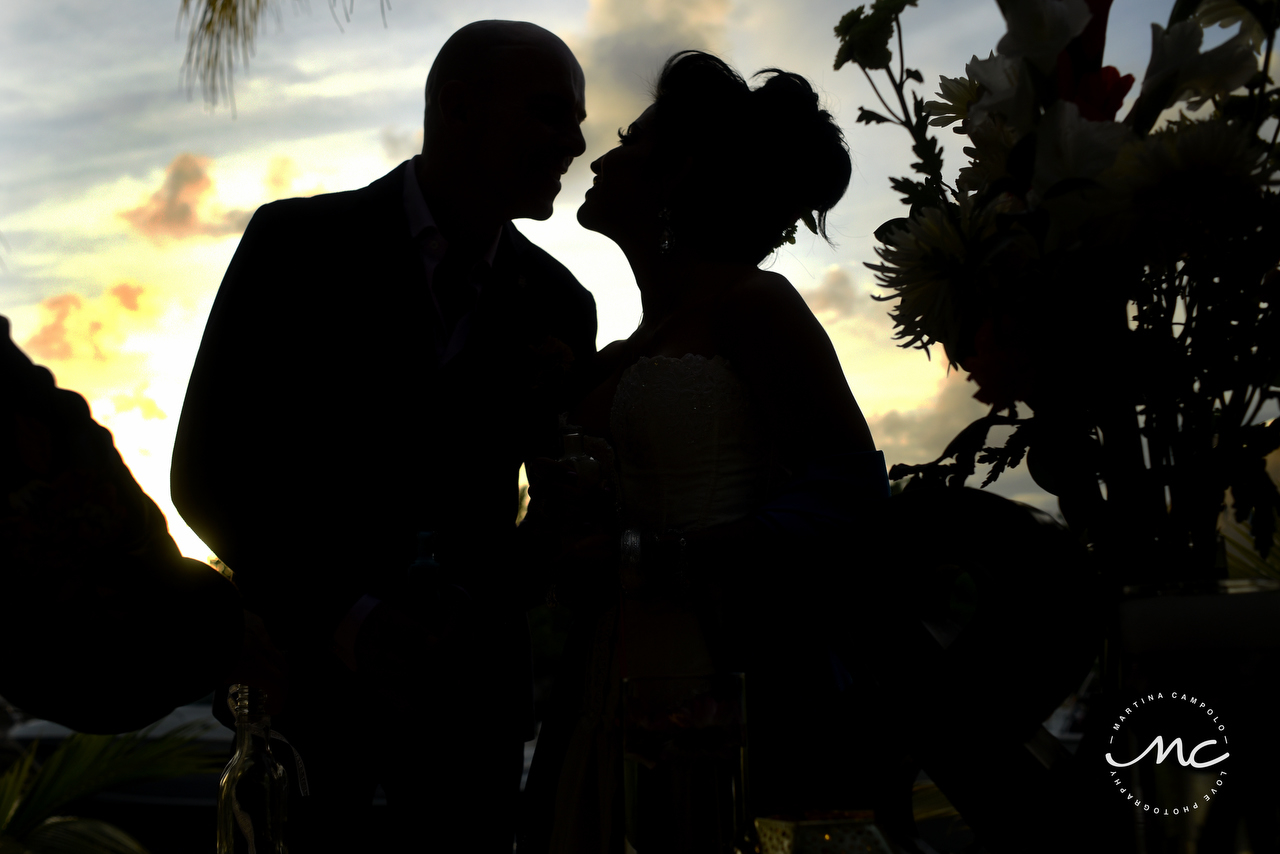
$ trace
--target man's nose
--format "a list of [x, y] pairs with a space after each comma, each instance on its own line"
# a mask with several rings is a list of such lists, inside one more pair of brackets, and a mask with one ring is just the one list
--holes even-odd
[[585, 139], [580, 125], [575, 124], [572, 129], [572, 133], [566, 138], [567, 150], [571, 157], [576, 158], [582, 155], [586, 149]]

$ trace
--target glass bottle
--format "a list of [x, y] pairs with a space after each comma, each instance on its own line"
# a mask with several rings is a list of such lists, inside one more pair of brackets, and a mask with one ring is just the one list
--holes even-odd
[[272, 753], [270, 746], [271, 733], [265, 690], [241, 684], [231, 686], [229, 700], [233, 704], [236, 721], [236, 749], [222, 776], [219, 787], [217, 849], [218, 854], [286, 854], [284, 831], [288, 787], [286, 770]]

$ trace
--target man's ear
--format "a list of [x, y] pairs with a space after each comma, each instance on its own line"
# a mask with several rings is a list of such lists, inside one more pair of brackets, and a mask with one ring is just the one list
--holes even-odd
[[468, 124], [475, 116], [476, 103], [474, 88], [465, 81], [452, 80], [445, 83], [440, 89], [437, 99], [436, 109], [444, 127], [459, 127]]

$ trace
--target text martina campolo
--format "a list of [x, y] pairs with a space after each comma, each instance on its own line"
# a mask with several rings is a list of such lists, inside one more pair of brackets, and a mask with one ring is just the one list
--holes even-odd
[[[1196, 745], [1184, 759], [1181, 737], [1176, 737], [1165, 747], [1163, 736], [1157, 735], [1147, 747], [1135, 758], [1127, 762], [1116, 761], [1109, 751], [1104, 757], [1111, 766], [1121, 768], [1130, 766], [1138, 762], [1154, 749], [1156, 753], [1156, 764], [1161, 764], [1171, 754], [1175, 754], [1178, 763], [1183, 767], [1206, 768], [1218, 764], [1229, 757], [1231, 753], [1227, 752], [1203, 762], [1196, 761], [1197, 754], [1205, 747], [1217, 744], [1217, 739], [1205, 740]], [[1162, 694], [1150, 696], [1150, 699], [1164, 699]], [[1206, 710], [1209, 717], [1214, 716], [1211, 708]], [[1194, 706], [1197, 699], [1193, 697], [1189, 700]], [[1201, 701], [1199, 707], [1204, 708], [1208, 705]], [[1218, 725], [1218, 730], [1224, 730], [1224, 725]], [[1119, 730], [1120, 724], [1116, 723], [1114, 729]], [[1170, 698], [1178, 698], [1176, 691]], [[1127, 707], [1125, 713], [1132, 713]], [[1187, 700], [1185, 694], [1180, 699]], [[1215, 716], [1212, 721], [1218, 722]], [[1126, 719], [1122, 716], [1119, 721]], [[1225, 746], [1225, 736], [1223, 740]]]

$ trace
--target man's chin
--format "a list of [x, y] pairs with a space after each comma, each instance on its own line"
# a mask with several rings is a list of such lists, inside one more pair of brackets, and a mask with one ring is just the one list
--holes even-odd
[[547, 200], [529, 203], [520, 207], [519, 212], [513, 215], [510, 219], [529, 219], [537, 221], [544, 221], [550, 218], [554, 212], [554, 197]]

